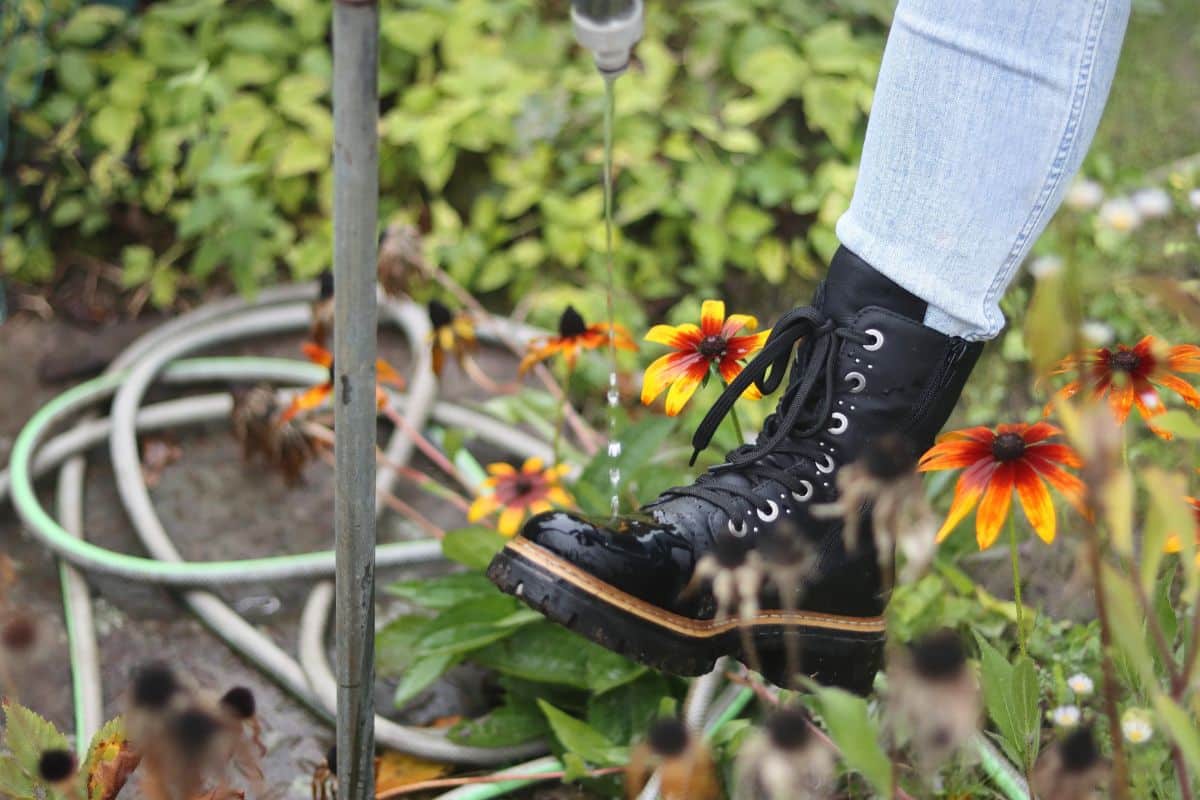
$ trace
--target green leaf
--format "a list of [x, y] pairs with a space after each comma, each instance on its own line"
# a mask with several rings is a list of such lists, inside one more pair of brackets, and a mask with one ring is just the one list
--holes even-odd
[[497, 589], [485, 576], [474, 573], [463, 573], [432, 578], [398, 581], [386, 586], [385, 592], [426, 608], [434, 610], [443, 610], [469, 599], [496, 595]]
[[698, 216], [702, 222], [716, 222], [727, 207], [732, 197], [736, 183], [736, 174], [731, 168], [710, 163], [697, 163], [686, 165], [678, 193], [680, 200]]
[[1039, 692], [1034, 664], [1026, 657], [1019, 657], [1012, 664], [998, 651], [977, 634], [981, 657], [981, 668], [984, 699], [989, 715], [1001, 733], [1003, 745], [1010, 756], [1027, 771], [1032, 765], [1037, 753], [1040, 727]]
[[99, 4], [89, 4], [81, 7], [72, 14], [57, 35], [57, 45], [74, 45], [82, 47], [88, 47], [96, 44], [125, 19], [126, 13], [118, 7]]
[[274, 167], [274, 175], [280, 179], [324, 170], [330, 165], [332, 156], [329, 147], [325, 144], [302, 133], [291, 133], [285, 140]]
[[429, 686], [449, 669], [461, 660], [461, 656], [452, 652], [421, 657], [413, 661], [397, 686], [393, 700], [395, 707], [400, 708]]
[[1157, 692], [1153, 699], [1154, 707], [1160, 721], [1174, 743], [1178, 746], [1190, 768], [1193, 775], [1200, 773], [1200, 729], [1194, 716], [1182, 708], [1167, 695]]
[[522, 627], [511, 636], [475, 653], [471, 660], [504, 674], [531, 681], [604, 691], [634, 680], [645, 672], [645, 668], [587, 640], [558, 625], [545, 623]]
[[577, 755], [589, 763], [600, 766], [617, 765], [624, 764], [627, 760], [627, 749], [615, 745], [602, 734], [586, 723], [563, 712], [539, 698], [538, 703], [557, 740], [569, 752]]
[[35, 782], [22, 769], [14, 757], [7, 755], [0, 755], [0, 795], [17, 800], [36, 800], [37, 793]]
[[1197, 422], [1194, 414], [1180, 409], [1173, 409], [1155, 418], [1155, 425], [1183, 439], [1194, 441], [1200, 441], [1200, 423]]
[[521, 608], [519, 602], [495, 591], [490, 596], [478, 597], [466, 600], [448, 609], [430, 621], [424, 633], [413, 645], [415, 654], [423, 657], [442, 653], [466, 653], [512, 635], [519, 627], [543, 619], [535, 612]]
[[125, 153], [128, 149], [134, 132], [140, 121], [140, 113], [136, 110], [107, 104], [92, 116], [89, 125], [90, 132], [100, 144], [118, 153]]
[[486, 569], [494, 555], [503, 548], [507, 540], [504, 536], [490, 529], [480, 526], [475, 526], [448, 531], [442, 541], [443, 554], [449, 559], [472, 569], [481, 570]]
[[834, 145], [843, 151], [849, 150], [853, 143], [855, 129], [862, 116], [859, 100], [860, 82], [854, 79], [827, 77], [811, 78], [803, 84], [802, 91], [806, 121], [811, 128], [825, 132]]
[[381, 674], [387, 676], [399, 675], [415, 656], [415, 645], [428, 629], [431, 618], [423, 615], [403, 615], [392, 620], [376, 633], [375, 648], [376, 664]]
[[892, 775], [892, 765], [880, 742], [880, 736], [876, 725], [870, 718], [866, 701], [862, 698], [840, 689], [820, 686], [810, 683], [819, 703], [822, 715], [831, 738], [837, 744], [848, 767], [862, 774], [882, 797], [891, 797]]
[[670, 688], [665, 678], [657, 673], [650, 672], [643, 675], [636, 680], [607, 692], [590, 696], [587, 705], [587, 722], [613, 742], [628, 742], [642, 735], [657, 716], [659, 707], [663, 699], [670, 696]]
[[509, 703], [498, 708], [481, 717], [463, 721], [453, 727], [448, 734], [451, 740], [461, 744], [482, 747], [504, 747], [523, 743], [545, 735], [549, 730], [548, 721], [533, 702], [513, 703], [511, 697]]
[[69, 749], [68, 739], [49, 722], [35, 712], [16, 703], [6, 700], [3, 704], [5, 719], [5, 743], [21, 768], [31, 775], [36, 775], [39, 761], [42, 752], [48, 749]]
[[1121, 653], [1134, 668], [1143, 686], [1153, 686], [1158, 682], [1146, 635], [1144, 618], [1133, 587], [1127, 577], [1106, 564], [1102, 572], [1102, 583], [1107, 602], [1107, 608], [1111, 621], [1111, 628], [1115, 642]]

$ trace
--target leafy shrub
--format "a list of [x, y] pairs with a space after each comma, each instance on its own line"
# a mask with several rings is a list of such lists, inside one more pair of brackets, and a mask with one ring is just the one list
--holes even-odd
[[[0, 253], [4, 271], [23, 281], [45, 281], [58, 261], [75, 249], [122, 263], [128, 285], [150, 284], [156, 304], [170, 304], [180, 286], [201, 286], [226, 274], [242, 292], [276, 279], [280, 266], [297, 279], [311, 276], [330, 265], [331, 172], [329, 4], [313, 0], [274, 0], [270, 3], [166, 0], [130, 17], [114, 7], [54, 1], [20, 5], [19, 27], [3, 32], [11, 59], [4, 86], [15, 107], [4, 171], [11, 195]], [[806, 271], [835, 247], [831, 225], [847, 203], [881, 47], [887, 0], [841, 3], [836, 15], [826, 3], [704, 2], [651, 7], [637, 66], [618, 83], [616, 150], [621, 283], [649, 301], [716, 287], [729, 265], [780, 284], [792, 270]], [[382, 9], [381, 96], [381, 215], [420, 222], [431, 257], [474, 291], [526, 295], [555, 276], [584, 286], [603, 274], [600, 161], [602, 82], [571, 36], [566, 3], [525, 0], [422, 0]]]

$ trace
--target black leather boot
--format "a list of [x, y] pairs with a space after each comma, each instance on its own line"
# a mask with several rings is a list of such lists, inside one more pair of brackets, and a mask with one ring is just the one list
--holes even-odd
[[[837, 469], [855, 460], [873, 440], [891, 432], [907, 436], [918, 455], [931, 444], [953, 408], [982, 347], [923, 326], [926, 303], [890, 281], [844, 247], [838, 251], [812, 306], [795, 309], [779, 318], [763, 348], [713, 406], [692, 439], [697, 452], [703, 449], [737, 398], [754, 381], [766, 395], [780, 387], [790, 360], [793, 368], [785, 392], [754, 443], [739, 447], [689, 486], [670, 489], [635, 515], [594, 521], [572, 513], [552, 512], [533, 517], [494, 559], [487, 574], [504, 591], [517, 596], [549, 618], [605, 646], [648, 665], [677, 674], [702, 674], [722, 655], [731, 655], [763, 670], [774, 682], [783, 683], [782, 658], [788, 639], [799, 644], [802, 671], [820, 681], [866, 693], [882, 659], [888, 593], [865, 516], [858, 547], [849, 553], [842, 539], [843, 520], [812, 516], [810, 506], [835, 500]], [[717, 598], [694, 579], [698, 562], [722, 539], [735, 539], [758, 560], [778, 557], [779, 544], [798, 536], [817, 561], [793, 599], [767, 593], [750, 619], [717, 619]], [[727, 559], [728, 545], [717, 556]]]

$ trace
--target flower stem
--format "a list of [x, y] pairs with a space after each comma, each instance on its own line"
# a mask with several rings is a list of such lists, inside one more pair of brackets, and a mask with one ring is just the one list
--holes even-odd
[[1014, 601], [1016, 609], [1016, 620], [1018, 641], [1020, 654], [1023, 658], [1028, 655], [1025, 629], [1024, 624], [1024, 611], [1021, 592], [1021, 582], [1018, 545], [1015, 518], [1011, 513], [1009, 519], [1009, 541], [1014, 593]]
[[560, 449], [566, 412], [569, 401], [570, 386], [574, 367], [573, 363], [567, 362], [565, 366], [565, 373], [563, 383], [563, 390], [557, 410], [554, 428], [554, 434], [552, 447], [554, 464], [557, 465], [560, 461]]
[[[730, 409], [730, 416], [737, 440], [736, 447], [742, 446], [746, 441], [736, 405], [733, 405]], [[719, 371], [715, 362], [710, 367], [713, 376], [714, 375], [721, 379], [723, 385], [729, 386]]]

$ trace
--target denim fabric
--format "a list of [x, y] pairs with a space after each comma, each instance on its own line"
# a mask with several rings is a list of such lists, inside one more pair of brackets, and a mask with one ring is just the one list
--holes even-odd
[[1130, 0], [900, 0], [884, 54], [855, 191], [849, 210], [838, 220], [837, 233], [842, 243], [892, 280], [930, 303], [925, 323], [941, 332], [977, 340], [995, 337], [1005, 324], [998, 302], [1030, 248], [1059, 205], [1090, 144], [1110, 88], [1130, 10]]

